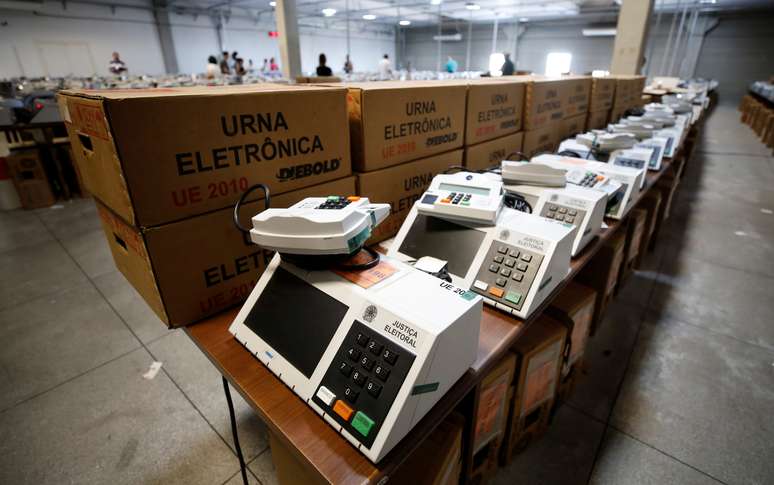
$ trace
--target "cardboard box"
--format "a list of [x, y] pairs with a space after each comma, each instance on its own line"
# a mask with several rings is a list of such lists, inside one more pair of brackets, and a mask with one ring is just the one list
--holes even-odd
[[603, 129], [606, 127], [609, 117], [609, 110], [605, 109], [600, 111], [593, 111], [587, 114], [586, 130], [599, 129]]
[[135, 227], [151, 227], [232, 206], [246, 188], [256, 183], [265, 183], [275, 195], [343, 177], [351, 173], [346, 112], [346, 90], [341, 88], [268, 84], [210, 87], [61, 91], [58, 98], [76, 159], [87, 188], [116, 214]]
[[526, 80], [517, 78], [505, 80], [476, 80], [471, 82], [468, 88], [465, 145], [472, 145], [520, 131], [523, 123], [524, 100], [525, 90], [527, 84]]
[[474, 171], [489, 168], [496, 165], [499, 166], [502, 161], [508, 159], [509, 156], [522, 152], [523, 138], [523, 131], [474, 145], [465, 147], [464, 152], [464, 164], [467, 169]]
[[591, 76], [571, 76], [565, 78], [566, 87], [564, 90], [565, 98], [563, 101], [563, 115], [565, 119], [581, 115], [585, 115], [589, 110], [592, 81]]
[[467, 84], [453, 82], [444, 83], [423, 81], [387, 81], [381, 82], [348, 84], [348, 105], [353, 167], [360, 172], [369, 172], [462, 147], [464, 135]]
[[594, 313], [594, 306], [596, 301], [597, 293], [594, 289], [580, 284], [572, 280], [554, 300], [547, 310], [547, 314], [564, 324], [568, 328], [570, 346], [568, 355], [562, 369], [562, 376], [567, 374], [570, 367], [576, 363], [584, 354], [589, 335]]
[[276, 471], [277, 481], [283, 485], [327, 485], [330, 483], [318, 475], [311, 472], [293, 453], [288, 446], [283, 443], [282, 439], [277, 437], [273, 432], [269, 431], [269, 443], [271, 454], [271, 459]]
[[592, 82], [589, 107], [589, 112], [610, 110], [613, 106], [613, 104], [617, 80], [611, 77], [593, 77]]
[[639, 207], [646, 210], [648, 215], [645, 221], [645, 233], [640, 244], [640, 249], [634, 267], [639, 268], [642, 264], [643, 259], [647, 253], [650, 246], [650, 242], [656, 231], [656, 224], [658, 220], [658, 216], [661, 205], [661, 193], [657, 190], [649, 190], [642, 198]]
[[586, 114], [584, 113], [573, 117], [566, 118], [561, 122], [562, 130], [559, 142], [568, 138], [573, 137], [578, 134], [585, 132], [586, 118]]
[[530, 157], [543, 152], [553, 153], [561, 140], [560, 137], [563, 130], [563, 123], [560, 119], [558, 122], [548, 124], [534, 130], [524, 132], [523, 137], [523, 141], [522, 152], [525, 156]]
[[504, 433], [508, 414], [507, 395], [515, 374], [516, 356], [512, 353], [508, 353], [495, 368], [490, 371], [481, 382], [476, 415], [474, 425], [473, 453], [475, 454], [493, 439], [501, 438]]
[[542, 315], [532, 323], [516, 341], [513, 348], [517, 361], [517, 372], [514, 384], [514, 393], [506, 431], [506, 438], [502, 447], [501, 462], [506, 463], [516, 454], [524, 449], [528, 443], [544, 432], [547, 427], [560, 376], [561, 364], [567, 336], [567, 331], [564, 325], [546, 315]]
[[[248, 296], [272, 254], [251, 242], [248, 237], [234, 227], [232, 207], [152, 228], [138, 228], [131, 226], [98, 200], [97, 208], [116, 265], [162, 321], [171, 327], [186, 325], [240, 303]], [[355, 176], [271, 197], [272, 207], [288, 207], [306, 197], [314, 196], [354, 194], [355, 190]], [[263, 209], [263, 199], [243, 205], [241, 212], [244, 225], [249, 225], [249, 217]]]
[[628, 221], [626, 233], [626, 241], [623, 260], [619, 272], [618, 281], [616, 284], [616, 293], [620, 291], [624, 284], [633, 273], [634, 269], [634, 265], [639, 252], [640, 246], [645, 230], [645, 224], [647, 217], [647, 211], [639, 208], [636, 208], [631, 211]]
[[524, 130], [531, 131], [559, 121], [564, 118], [564, 109], [563, 102], [567, 97], [568, 81], [560, 78], [549, 78], [534, 76], [530, 76], [525, 95]]
[[452, 165], [462, 165], [462, 149], [371, 172], [357, 174], [357, 194], [369, 198], [372, 202], [383, 203], [391, 203], [391, 212], [387, 219], [377, 227], [367, 244], [373, 244], [389, 238], [396, 234], [413, 205], [429, 186], [434, 176], [442, 172]]
[[620, 109], [625, 110], [633, 107], [642, 105], [642, 96], [645, 83], [645, 77], [637, 75], [616, 75], [610, 77], [616, 79], [616, 86], [613, 101], [613, 109]]
[[575, 281], [594, 289], [597, 294], [593, 319], [590, 334], [594, 335], [600, 324], [606, 308], [612, 298], [617, 283], [619, 272], [624, 260], [624, 251], [626, 240], [626, 226], [622, 224], [611, 238], [606, 241], [587, 265], [576, 276]]
[[438, 426], [391, 476], [389, 481], [397, 484], [410, 483], [414, 485], [458, 485], [460, 478], [462, 463], [462, 438], [465, 421], [463, 415], [453, 413], [445, 419]]
[[40, 152], [36, 149], [26, 149], [12, 152], [6, 159], [8, 170], [19, 197], [22, 207], [26, 209], [32, 209], [48, 207], [54, 204], [55, 200], [40, 156]]

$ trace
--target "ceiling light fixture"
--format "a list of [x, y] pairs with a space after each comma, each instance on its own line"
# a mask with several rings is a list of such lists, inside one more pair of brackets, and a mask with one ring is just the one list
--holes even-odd
[[271, 1], [270, 0], [269, 5], [272, 7], [276, 7], [276, 1]]
[[480, 10], [481, 6], [477, 4], [473, 3], [466, 3], [465, 6], [466, 9], [473, 11]]
[[440, 5], [442, 2], [442, 0], [430, 0], [430, 4], [433, 5]]
[[403, 26], [407, 26], [411, 24], [411, 21], [407, 20], [400, 20], [399, 23], [399, 25]]
[[365, 20], [375, 20], [376, 18], [376, 16], [372, 14], [366, 14], [361, 17]]
[[525, 17], [520, 17], [519, 20], [521, 22], [528, 22], [529, 20], [529, 18]]
[[716, 4], [717, 2], [717, 0], [699, 0], [699, 3], [702, 4]]
[[324, 8], [326, 9], [322, 9], [322, 14], [326, 17], [330, 17], [334, 15], [338, 11], [332, 8]]

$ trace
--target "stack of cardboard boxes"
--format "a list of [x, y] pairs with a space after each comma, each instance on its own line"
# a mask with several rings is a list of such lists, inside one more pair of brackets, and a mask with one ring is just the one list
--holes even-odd
[[[233, 224], [233, 204], [252, 184], [261, 183], [270, 186], [272, 207], [286, 207], [306, 197], [334, 194], [347, 195], [355, 193], [355, 178], [351, 176], [351, 168], [346, 108], [346, 89], [325, 87], [294, 87], [265, 84], [247, 86], [98, 91], [63, 91], [58, 99], [83, 181], [97, 201], [98, 211], [116, 265], [155, 312], [169, 327], [188, 324], [244, 301], [271, 255], [251, 243]], [[249, 218], [263, 207], [260, 191], [244, 207], [242, 225], [249, 225]]]
[[40, 151], [36, 148], [13, 151], [4, 161], [8, 171], [8, 176], [12, 181], [18, 195], [22, 207], [26, 209], [33, 209], [51, 206], [55, 201], [41, 157]]
[[559, 78], [546, 78], [535, 76], [529, 76], [525, 96], [524, 121], [524, 136], [522, 152], [528, 157], [544, 152], [553, 152], [560, 141], [560, 136], [563, 131], [564, 110], [563, 101], [566, 97], [565, 92], [566, 80]]
[[616, 84], [613, 105], [610, 113], [609, 122], [613, 123], [618, 121], [626, 111], [632, 108], [643, 106], [643, 92], [645, 85], [645, 77], [637, 75], [616, 75], [611, 77], [616, 80]]
[[564, 97], [563, 102], [563, 118], [559, 141], [560, 142], [565, 139], [585, 131], [586, 127], [586, 119], [589, 111], [592, 82], [592, 78], [587, 76], [570, 76], [565, 78], [563, 92]]
[[475, 80], [468, 86], [464, 160], [466, 168], [473, 171], [485, 169], [499, 164], [503, 159], [514, 158], [519, 159], [519, 155], [522, 150], [523, 135], [521, 131], [523, 126], [524, 97], [527, 84], [524, 78], [505, 77], [488, 80]]
[[347, 96], [353, 167], [357, 173], [357, 194], [391, 206], [391, 214], [377, 229], [368, 244], [376, 243], [396, 234], [413, 204], [427, 188], [435, 175], [454, 165], [462, 166], [467, 84], [453, 82], [445, 83], [416, 81], [410, 82], [349, 83]]
[[616, 84], [616, 79], [611, 77], [593, 77], [592, 83], [589, 107], [589, 112], [587, 117], [586, 130], [597, 129], [604, 129], [608, 121], [610, 115], [610, 111], [613, 107]]

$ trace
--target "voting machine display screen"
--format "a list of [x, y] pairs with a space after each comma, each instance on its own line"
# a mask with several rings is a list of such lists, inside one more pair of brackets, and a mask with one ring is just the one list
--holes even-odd
[[296, 368], [308, 378], [310, 378], [338, 327], [348, 310], [349, 307], [282, 268], [278, 267], [270, 281], [245, 320], [245, 325], [259, 336]]
[[452, 274], [464, 277], [467, 273], [477, 252], [486, 236], [484, 232], [446, 220], [421, 214], [417, 215], [398, 252], [416, 259], [426, 256], [431, 256], [448, 262], [448, 271]]

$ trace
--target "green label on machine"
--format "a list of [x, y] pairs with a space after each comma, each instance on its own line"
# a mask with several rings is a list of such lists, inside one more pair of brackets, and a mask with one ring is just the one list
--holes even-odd
[[438, 381], [433, 383], [425, 384], [415, 386], [412, 390], [412, 395], [425, 394], [423, 393], [433, 392], [437, 390], [439, 386]]

